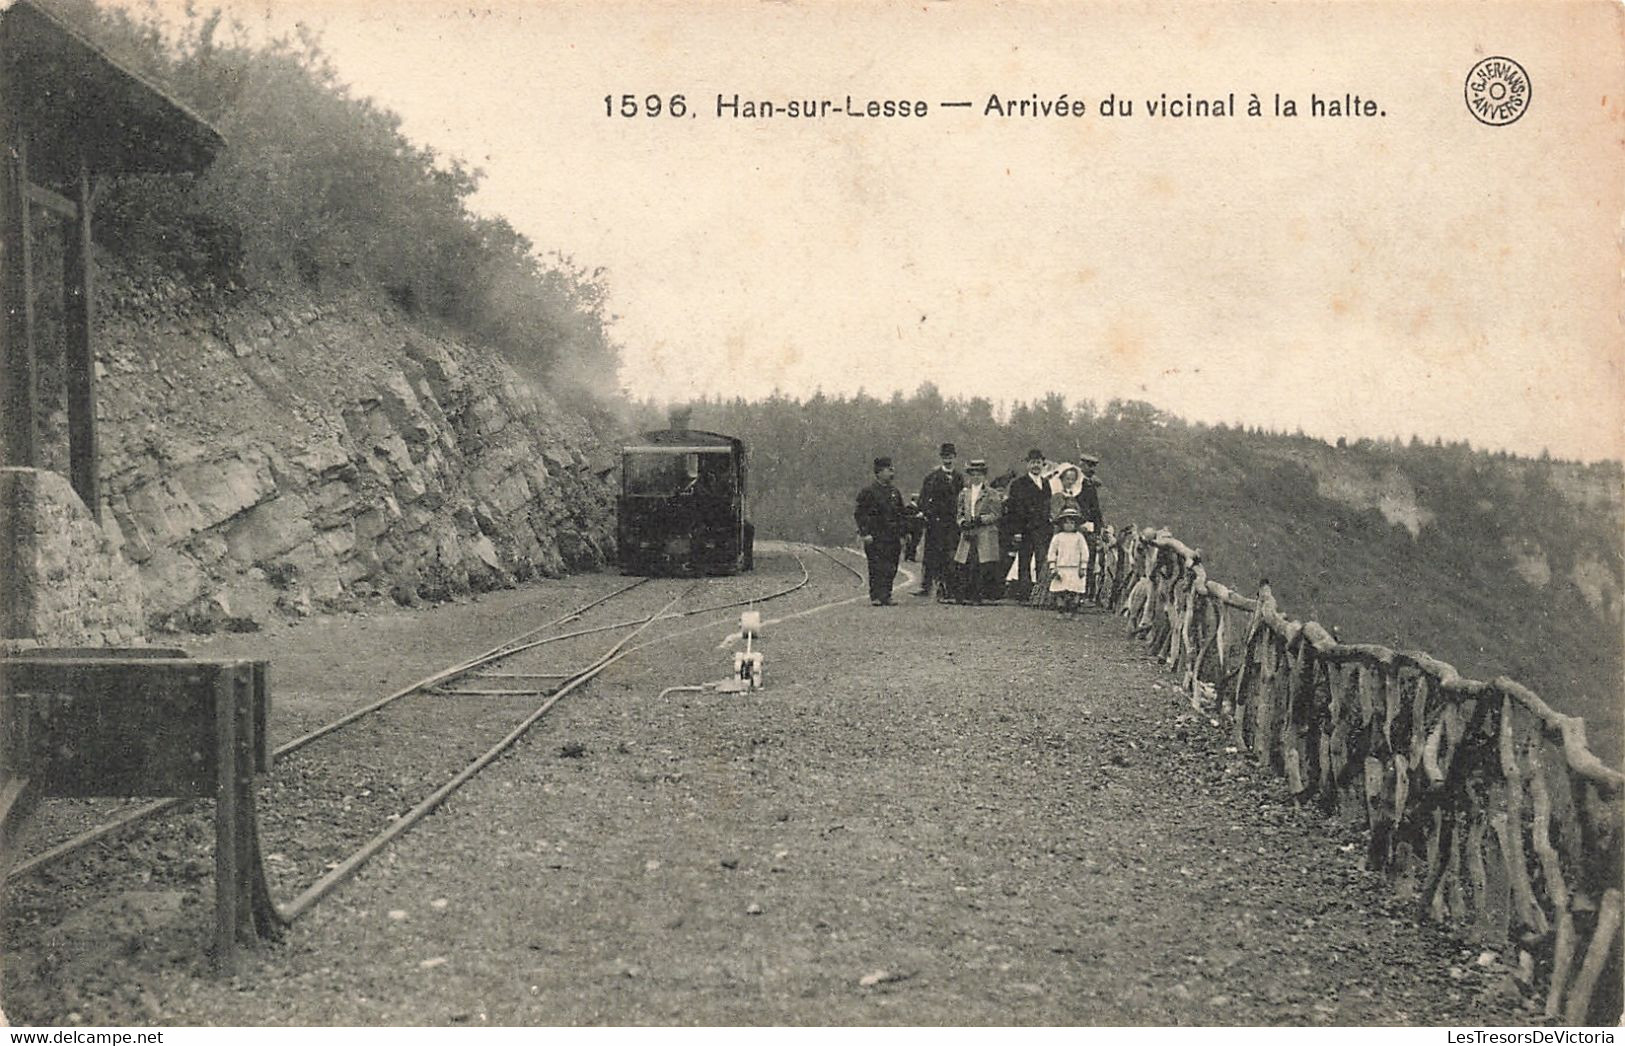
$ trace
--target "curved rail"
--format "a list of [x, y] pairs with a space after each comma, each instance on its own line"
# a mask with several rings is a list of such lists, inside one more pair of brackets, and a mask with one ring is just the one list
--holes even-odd
[[509, 650], [511, 645], [546, 629], [571, 620], [645, 583], [647, 578], [640, 579], [595, 600], [550, 622], [532, 629], [454, 667], [437, 672], [370, 704], [354, 710], [325, 725], [308, 732], [276, 748], [273, 752], [273, 759], [280, 759], [318, 739], [408, 696], [500, 660], [525, 647]]
[[[798, 581], [772, 592], [669, 614], [680, 598], [671, 600], [652, 617], [630, 619], [526, 642], [532, 635], [576, 618], [649, 581], [643, 577], [543, 624], [506, 640], [479, 655], [427, 676], [385, 697], [347, 713], [274, 749], [271, 756], [276, 762], [315, 741], [407, 697], [493, 663], [540, 646], [582, 636], [633, 627], [637, 630], [614, 646], [612, 654], [651, 623], [661, 620], [678, 619], [774, 600], [798, 591], [810, 584], [811, 576], [801, 555], [791, 550], [802, 575]], [[14, 866], [5, 877], [7, 882], [17, 880], [88, 846], [160, 814], [178, 808], [192, 800], [172, 798], [148, 802], [46, 850]], [[586, 681], [579, 672], [553, 693], [554, 699]], [[618, 658], [602, 663], [596, 662], [583, 670], [593, 676]], [[526, 729], [539, 716], [526, 719]], [[550, 708], [554, 702], [551, 697], [545, 706]]]
[[[499, 741], [401, 817], [377, 834], [285, 906], [273, 905], [277, 919], [286, 926], [304, 915], [392, 841], [413, 827], [516, 742], [559, 701], [621, 659], [646, 648], [710, 626], [706, 622], [631, 647], [626, 645], [657, 621], [677, 619], [779, 599], [807, 586], [811, 579], [803, 559], [792, 551], [803, 575], [799, 581], [774, 592], [671, 614], [670, 609], [688, 593], [681, 593], [652, 615], [637, 622], [637, 627], [586, 668], [566, 678], [565, 683]], [[609, 625], [550, 638], [547, 642], [607, 630], [621, 626]], [[538, 642], [508, 647], [500, 656], [505, 657], [542, 644]]]
[[[353, 710], [274, 749], [272, 759], [279, 760], [320, 738], [346, 726], [399, 700], [502, 658], [507, 647], [546, 629], [572, 620], [646, 583], [649, 578], [640, 578], [563, 614], [549, 622], [513, 637], [475, 657], [421, 679], [385, 697]], [[144, 803], [15, 865], [5, 876], [7, 882], [18, 880], [85, 847], [160, 814], [190, 803], [191, 799], [167, 798]]]
[[[792, 550], [791, 555], [795, 558], [802, 573], [801, 579], [791, 585], [767, 594], [664, 615], [659, 619], [677, 619], [774, 600], [786, 596], [807, 586], [810, 582], [810, 575], [800, 555]], [[638, 619], [630, 619], [580, 630], [518, 646], [504, 652], [503, 657], [550, 643], [566, 639], [595, 634], [631, 626], [638, 623]]]
[[[864, 574], [851, 565], [837, 558], [821, 546], [811, 546], [815, 551], [850, 573], [861, 583], [867, 580]], [[852, 549], [842, 549], [850, 552]]]
[[596, 676], [622, 656], [623, 648], [645, 629], [659, 619], [687, 594], [686, 589], [639, 624], [637, 628], [615, 643], [607, 653], [572, 677], [500, 740], [471, 762], [444, 784], [360, 847], [285, 906], [274, 906], [278, 918], [285, 924], [292, 923], [352, 876], [391, 841], [409, 830], [435, 809], [447, 798], [515, 743], [537, 721], [562, 698]]

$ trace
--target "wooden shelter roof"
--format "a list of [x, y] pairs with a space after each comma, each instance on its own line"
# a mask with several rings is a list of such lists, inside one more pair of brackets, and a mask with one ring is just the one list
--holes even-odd
[[0, 15], [0, 55], [16, 97], [7, 99], [29, 139], [29, 165], [35, 181], [63, 183], [75, 175], [81, 157], [97, 173], [181, 173], [201, 170], [210, 163], [226, 141], [205, 119], [158, 87], [120, 63], [54, 15], [29, 0], [17, 0]]

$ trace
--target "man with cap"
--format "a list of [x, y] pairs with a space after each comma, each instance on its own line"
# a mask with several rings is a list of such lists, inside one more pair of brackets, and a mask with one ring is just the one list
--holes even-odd
[[1100, 481], [1094, 475], [1100, 458], [1092, 454], [1081, 454], [1079, 458], [1083, 474], [1077, 500], [1079, 511], [1084, 522], [1092, 523], [1091, 527], [1084, 528], [1087, 534], [1091, 555], [1086, 598], [1098, 604], [1102, 595], [1099, 582], [1104, 562], [1102, 553], [1101, 536], [1104, 530], [1104, 522], [1099, 500]]
[[1007, 497], [1007, 509], [1014, 540], [1018, 541], [1016, 585], [1018, 590], [1011, 593], [1014, 598], [1026, 599], [1047, 551], [1050, 538], [1050, 492], [1048, 480], [1044, 475], [1046, 459], [1041, 449], [1031, 449], [1027, 455], [1027, 473], [1011, 481]]
[[964, 487], [957, 497], [956, 522], [961, 535], [953, 558], [961, 573], [959, 599], [979, 606], [985, 599], [997, 598], [998, 576], [1002, 562], [998, 526], [1003, 514], [1003, 499], [997, 490], [986, 484], [987, 467], [985, 460], [973, 459], [967, 464]]
[[907, 513], [901, 493], [894, 484], [895, 471], [891, 457], [876, 457], [873, 462], [875, 482], [861, 490], [858, 495], [854, 517], [867, 560], [870, 602], [875, 606], [892, 605], [892, 590], [902, 551], [902, 538], [907, 526]]
[[919, 505], [925, 524], [924, 547], [921, 585], [914, 595], [929, 596], [939, 584], [949, 588], [948, 565], [957, 541], [956, 513], [958, 496], [964, 485], [964, 477], [954, 469], [956, 450], [954, 443], [944, 441], [939, 448], [940, 467], [932, 470], [922, 481]]

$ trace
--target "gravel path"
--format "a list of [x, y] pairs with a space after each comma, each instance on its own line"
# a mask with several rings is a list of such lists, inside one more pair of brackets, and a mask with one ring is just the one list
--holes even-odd
[[[656, 700], [662, 687], [719, 678], [735, 613], [691, 620], [703, 627], [629, 658], [559, 706], [513, 750], [254, 960], [235, 986], [202, 977], [207, 917], [207, 809], [125, 839], [107, 856], [68, 862], [17, 891], [9, 924], [6, 1006], [14, 1021], [211, 1024], [1528, 1024], [1534, 1017], [1505, 968], [1413, 921], [1360, 866], [1361, 847], [1338, 826], [1286, 804], [1280, 787], [1235, 754], [1103, 612], [1074, 621], [1021, 607], [867, 606], [852, 576], [810, 556], [813, 586], [765, 609], [768, 619], [810, 610], [766, 630], [767, 690], [747, 696], [679, 693]], [[271, 656], [278, 723], [317, 723], [623, 583], [607, 575], [539, 585], [430, 611], [391, 611], [193, 645], [196, 654]], [[260, 797], [280, 897], [318, 873], [332, 846], [433, 787], [476, 735], [500, 735], [510, 698], [478, 708], [445, 698], [328, 746], [308, 762], [312, 784], [283, 768]], [[793, 558], [763, 555], [755, 578], [711, 583], [689, 606], [732, 584], [770, 588], [800, 576]], [[531, 663], [571, 667], [609, 644], [584, 641]], [[649, 612], [680, 583], [661, 581], [638, 591]]]

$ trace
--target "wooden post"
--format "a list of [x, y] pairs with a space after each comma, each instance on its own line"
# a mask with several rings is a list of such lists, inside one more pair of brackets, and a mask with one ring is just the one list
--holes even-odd
[[1517, 741], [1514, 732], [1514, 712], [1512, 698], [1506, 697], [1503, 702], [1499, 731], [1499, 750], [1502, 774], [1506, 784], [1504, 813], [1491, 821], [1499, 841], [1517, 915], [1523, 927], [1543, 936], [1550, 928], [1543, 910], [1536, 901], [1528, 874], [1523, 843], [1523, 821], [1522, 817], [1524, 786]]
[[238, 820], [237, 757], [237, 699], [234, 673], [217, 668], [214, 683], [214, 701], [217, 772], [215, 804], [215, 971], [223, 978], [237, 975], [237, 937], [239, 914]]
[[255, 793], [256, 773], [269, 771], [272, 757], [267, 740], [269, 701], [268, 665], [264, 661], [243, 664], [238, 742], [241, 763], [238, 769], [240, 861], [239, 866], [244, 878], [242, 935], [250, 944], [261, 938], [278, 938], [287, 922], [273, 900], [265, 874], [258, 833]]
[[0, 263], [0, 379], [4, 388], [0, 411], [4, 418], [4, 465], [32, 468], [38, 465], [36, 426], [37, 386], [31, 282], [31, 241], [29, 221], [27, 147], [17, 115], [18, 87], [0, 58], [0, 154]]
[[98, 522], [101, 514], [96, 423], [95, 358], [93, 347], [93, 280], [91, 179], [86, 163], [79, 161], [76, 197], [76, 220], [63, 226], [65, 363], [69, 440], [70, 478], [74, 488]]
[[1511, 911], [1510, 880], [1506, 873], [1506, 864], [1499, 837], [1493, 830], [1498, 815], [1504, 819], [1504, 785], [1491, 779], [1478, 796], [1478, 808], [1475, 829], [1477, 842], [1469, 852], [1477, 855], [1477, 868], [1483, 882], [1482, 890], [1481, 940], [1503, 947], [1511, 931]]
[[259, 854], [256, 843], [257, 827], [254, 810], [255, 740], [255, 683], [252, 665], [240, 663], [230, 669], [233, 694], [233, 755], [232, 778], [235, 809], [234, 826], [234, 843], [236, 847], [237, 889], [237, 920], [235, 927], [238, 941], [251, 943], [255, 936], [253, 883], [258, 869]]
[[[6, 879], [15, 858], [15, 837], [36, 796], [29, 777], [17, 772], [17, 768], [0, 766], [0, 922], [6, 916], [8, 895]], [[0, 959], [4, 958], [9, 950], [4, 939], [0, 936]], [[5, 1020], [3, 998], [0, 998], [0, 1026]]]
[[261, 937], [276, 937], [286, 924], [272, 899], [265, 877], [259, 844], [254, 792], [256, 771], [269, 766], [270, 754], [263, 742], [268, 708], [267, 666], [262, 662], [240, 662], [226, 668], [232, 695], [232, 732], [233, 762], [230, 770], [234, 867], [234, 910], [221, 916], [221, 925], [231, 917], [236, 946], [251, 945]]
[[1556, 928], [1553, 944], [1551, 977], [1544, 1014], [1557, 1018], [1563, 1011], [1563, 994], [1568, 985], [1575, 948], [1575, 928], [1568, 887], [1562, 869], [1562, 862], [1550, 838], [1553, 806], [1540, 744], [1531, 745], [1529, 760], [1529, 781], [1533, 810], [1531, 842], [1545, 880], [1545, 892], [1552, 905]]
[[1590, 1000], [1598, 979], [1609, 959], [1614, 939], [1621, 925], [1621, 892], [1617, 887], [1605, 891], [1598, 913], [1595, 929], [1580, 971], [1568, 996], [1565, 1018], [1568, 1024], [1577, 1025], [1587, 1023]]

